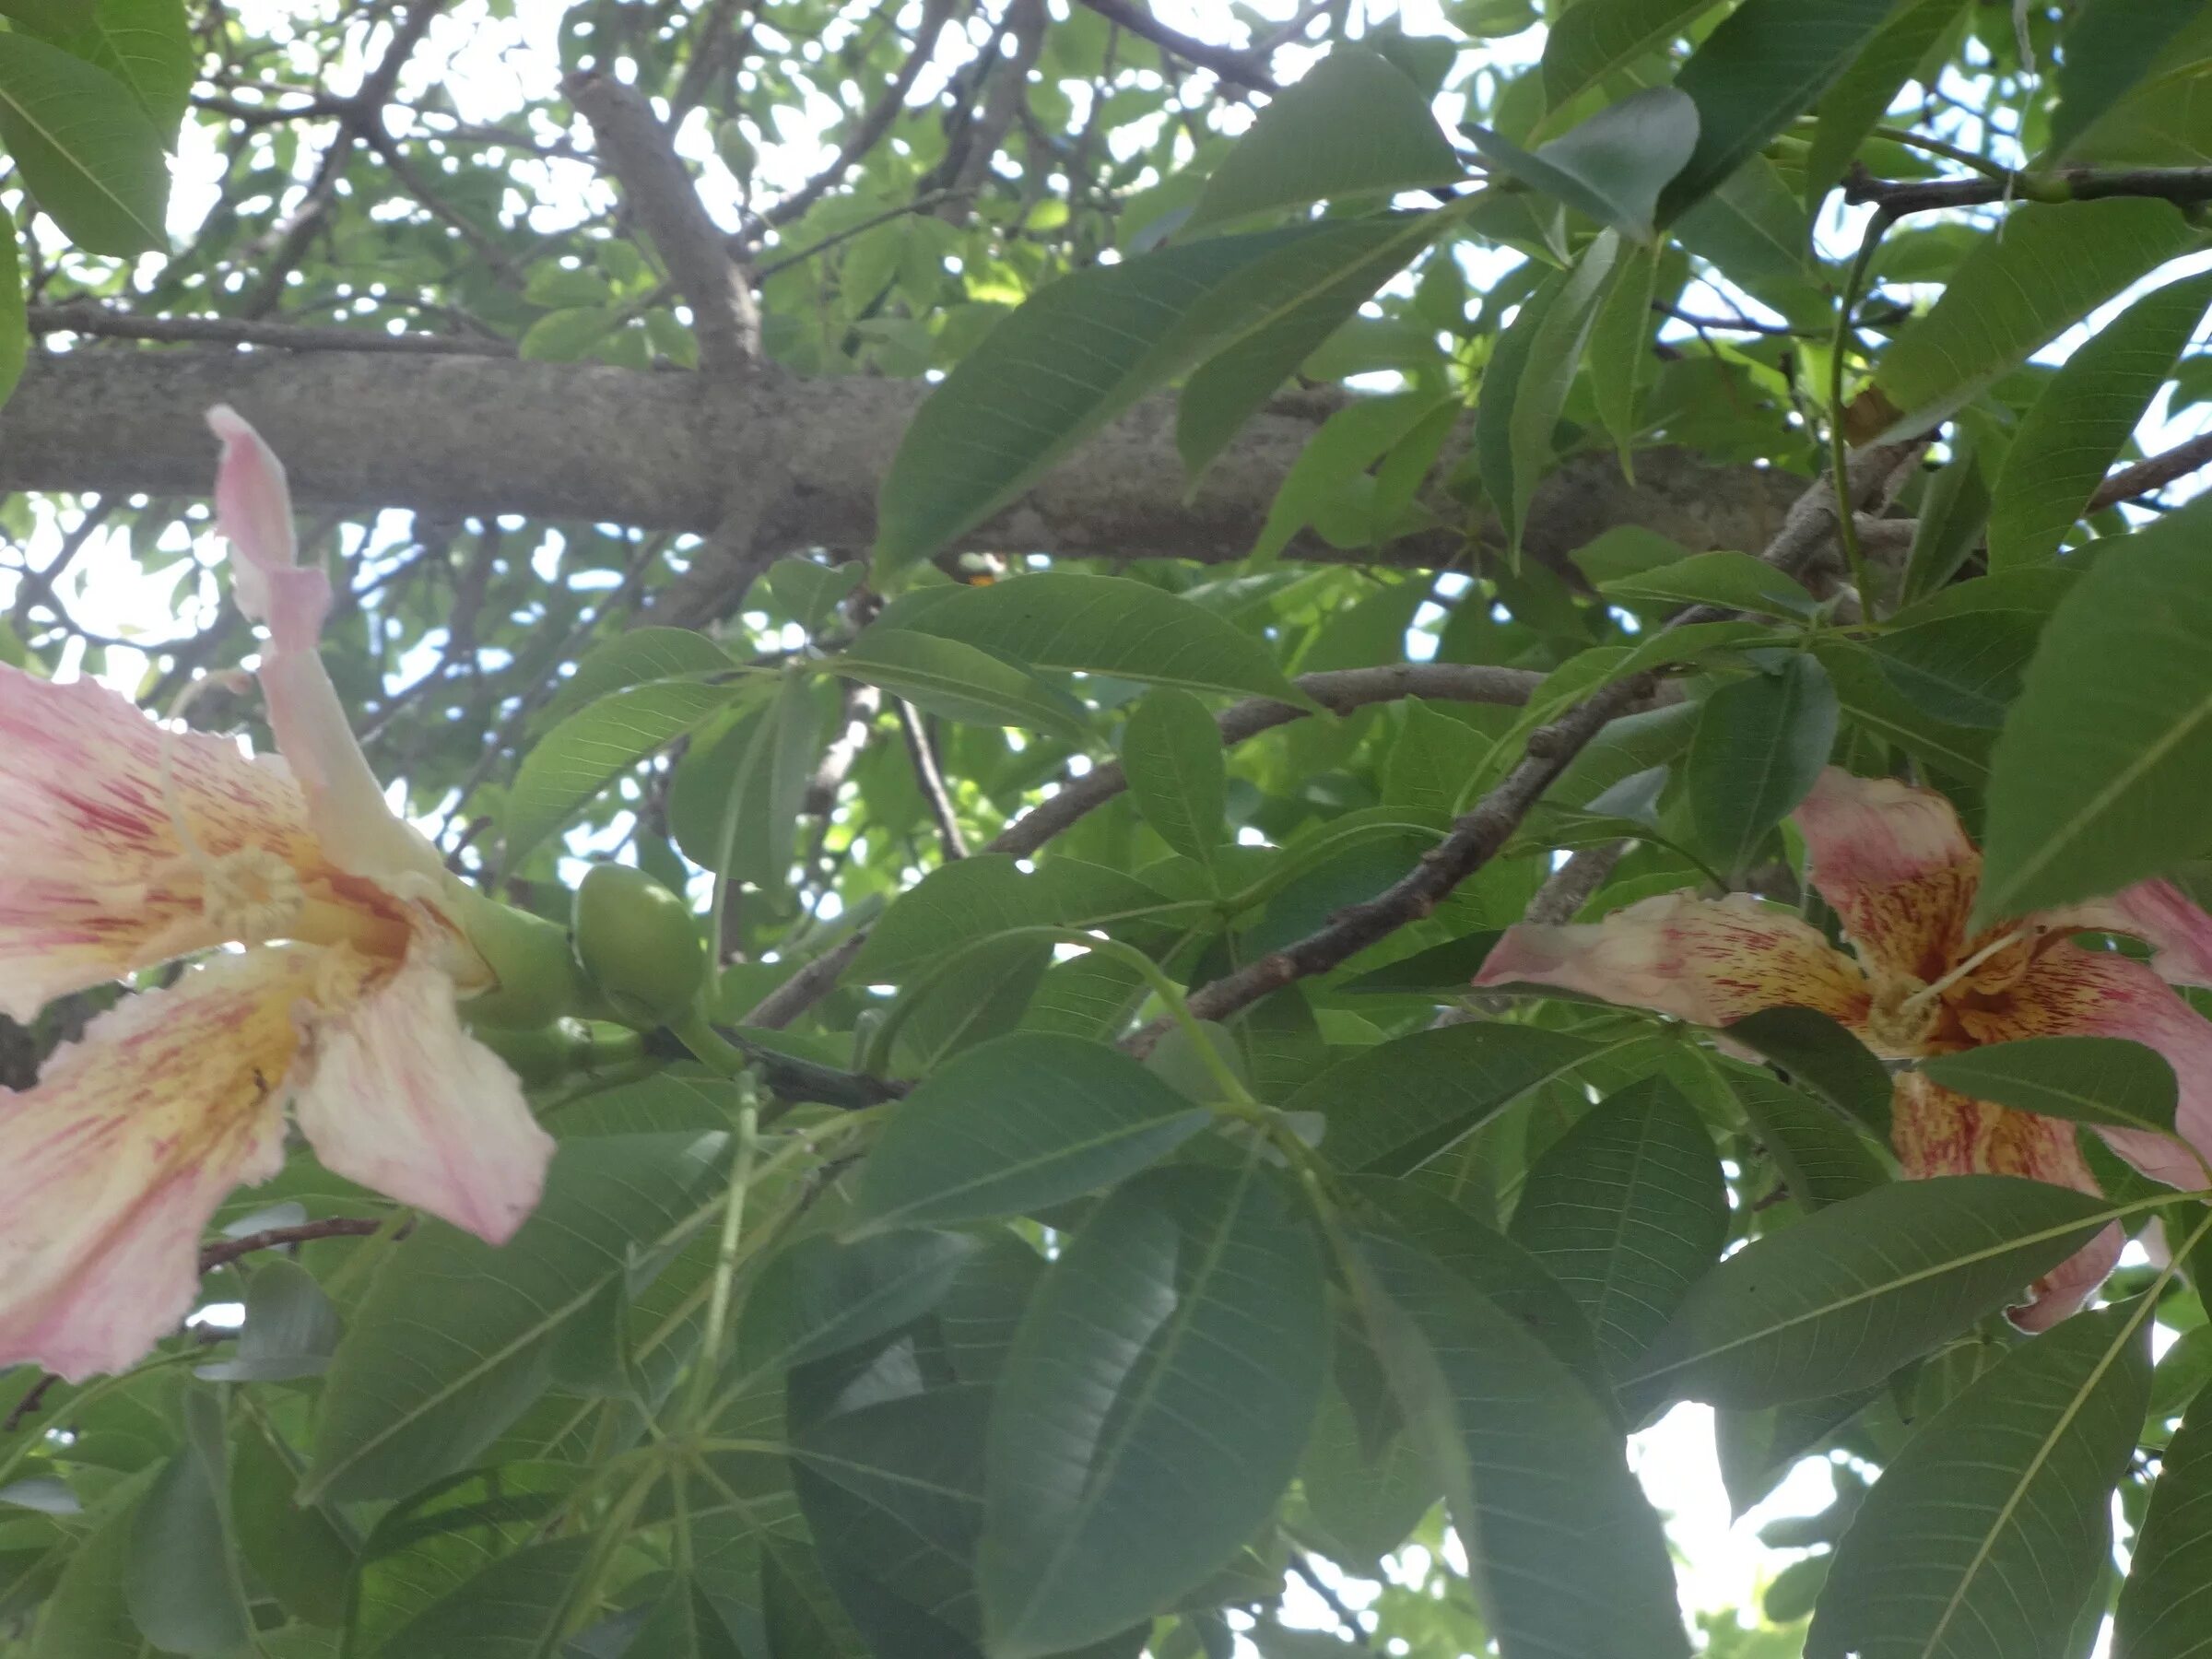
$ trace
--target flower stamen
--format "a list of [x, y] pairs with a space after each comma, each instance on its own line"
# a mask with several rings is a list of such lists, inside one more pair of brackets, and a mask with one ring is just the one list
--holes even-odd
[[1988, 960], [2014, 944], [2040, 935], [2046, 930], [2039, 925], [2027, 925], [2002, 935], [1957, 964], [1936, 981], [1907, 998], [1901, 1006], [1908, 1010], [1934, 999], [1966, 977]]

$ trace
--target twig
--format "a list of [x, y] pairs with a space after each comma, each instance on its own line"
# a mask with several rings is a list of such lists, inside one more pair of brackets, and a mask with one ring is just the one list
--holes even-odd
[[1359, 1622], [1355, 1612], [1320, 1575], [1304, 1551], [1292, 1549], [1288, 1558], [1290, 1568], [1327, 1606], [1356, 1645], [1364, 1648], [1370, 1645], [1370, 1634]]
[[[1415, 697], [1442, 700], [1512, 704], [1524, 703], [1544, 677], [1537, 672], [1494, 666], [1428, 663], [1405, 663], [1373, 667], [1309, 674], [1295, 680], [1298, 688], [1331, 712], [1341, 715], [1371, 704]], [[1063, 782], [1056, 794], [1018, 818], [984, 850], [1027, 856], [1127, 788], [1126, 774], [1119, 762], [1111, 762]], [[1217, 718], [1224, 747], [1231, 747], [1263, 732], [1310, 716], [1312, 711], [1264, 697], [1235, 703]]]
[[[718, 1024], [712, 1028], [717, 1035], [743, 1054], [757, 1070], [765, 1088], [785, 1104], [816, 1103], [851, 1112], [903, 1097], [913, 1087], [908, 1082], [829, 1067], [788, 1053], [748, 1038], [740, 1028]], [[690, 1051], [671, 1034], [656, 1031], [645, 1043], [647, 1055], [672, 1060], [690, 1058]]]
[[9, 1412], [4, 1423], [0, 1423], [0, 1432], [14, 1432], [25, 1418], [39, 1410], [46, 1395], [61, 1379], [55, 1373], [46, 1372], [40, 1377]]
[[945, 860], [955, 861], [967, 857], [968, 850], [938, 759], [921, 714], [909, 701], [895, 699], [896, 712], [919, 789], [929, 806], [937, 830]]
[[1581, 849], [1549, 876], [1526, 906], [1524, 920], [1531, 924], [1554, 924], [1569, 922], [1601, 887], [1629, 850], [1631, 842], [1625, 839]]
[[882, 140], [900, 113], [919, 74], [934, 53], [940, 34], [958, 10], [959, 0], [928, 0], [912, 48], [898, 75], [865, 113], [830, 163], [797, 190], [768, 210], [759, 222], [767, 229], [793, 223], [847, 175], [853, 167]]
[[1109, 19], [1163, 50], [1213, 73], [1221, 80], [1252, 89], [1272, 92], [1278, 88], [1269, 71], [1248, 53], [1196, 40], [1156, 20], [1130, 0], [1080, 0], [1085, 8]]
[[2185, 206], [2212, 201], [2212, 167], [2117, 170], [2072, 169], [2049, 171], [2002, 172], [1994, 177], [1919, 182], [1886, 181], [1872, 176], [1859, 166], [1843, 182], [1847, 202], [1877, 204], [1895, 215], [2020, 201], [2047, 203], [2126, 197], [2152, 197]]
[[[1650, 695], [1659, 677], [1653, 671], [1612, 683], [1529, 735], [1521, 759], [1408, 874], [1376, 898], [1336, 912], [1322, 929], [1195, 991], [1187, 1003], [1192, 1017], [1220, 1020], [1293, 982], [1329, 971], [1398, 929], [1432, 912], [1440, 902], [1503, 848], [1535, 804], [1604, 725]], [[1834, 534], [1840, 512], [1831, 484], [1824, 478], [1798, 498], [1763, 556], [1778, 569], [1794, 574]], [[1850, 475], [1852, 504], [1881, 497], [1922, 446], [1913, 442], [1872, 447], [1853, 456]], [[1722, 606], [1696, 606], [1678, 613], [1665, 625], [1669, 630], [1729, 616]], [[1131, 1038], [1126, 1045], [1140, 1054], [1150, 1052], [1169, 1025], [1157, 1019]]]
[[298, 324], [243, 318], [194, 316], [169, 317], [130, 315], [88, 301], [29, 307], [28, 313], [29, 329], [35, 334], [67, 332], [88, 337], [106, 337], [166, 342], [196, 342], [257, 345], [296, 350], [377, 351], [442, 355], [512, 357], [516, 347], [510, 342], [417, 334], [395, 335], [349, 327]]
[[759, 356], [759, 318], [741, 267], [731, 259], [724, 235], [706, 213], [694, 184], [648, 100], [633, 88], [597, 74], [581, 72], [565, 84], [571, 101], [591, 124], [601, 157], [663, 257], [678, 289], [693, 311], [702, 366], [710, 372], [737, 379], [749, 373]]
[[857, 932], [820, 957], [805, 966], [745, 1015], [740, 1024], [761, 1029], [779, 1030], [788, 1026], [830, 992], [865, 944], [866, 933]]
[[1805, 336], [1826, 331], [1801, 328], [1786, 324], [1768, 324], [1739, 315], [1712, 317], [1696, 314], [1665, 300], [1654, 300], [1650, 307], [1653, 311], [1700, 330], [1714, 330], [1785, 337]]
[[2120, 502], [2149, 494], [2212, 462], [2212, 431], [2197, 436], [2109, 476], [2091, 496], [2084, 511], [2085, 515], [2100, 512]]
[[198, 1256], [199, 1270], [203, 1275], [254, 1252], [335, 1237], [367, 1237], [380, 1231], [386, 1223], [377, 1219], [337, 1218], [289, 1226], [275, 1228], [203, 1246]]

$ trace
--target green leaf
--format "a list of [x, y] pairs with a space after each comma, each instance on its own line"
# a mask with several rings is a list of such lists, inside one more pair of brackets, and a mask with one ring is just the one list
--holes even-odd
[[712, 1215], [722, 1199], [724, 1135], [595, 1136], [565, 1144], [555, 1154], [541, 1203], [506, 1247], [495, 1247], [441, 1222], [427, 1221], [393, 1251], [353, 1314], [326, 1379], [303, 1499], [349, 1500], [402, 1494], [470, 1463], [546, 1386], [550, 1343], [560, 1326], [614, 1281], [643, 1279], [642, 1267]]
[[789, 675], [777, 687], [771, 701], [696, 735], [675, 770], [668, 800], [668, 821], [678, 846], [700, 867], [767, 891], [781, 891], [790, 880], [796, 825], [820, 750], [819, 712], [814, 689], [798, 675]]
[[1810, 260], [1811, 217], [1776, 168], [1763, 157], [1755, 155], [1728, 176], [1713, 192], [1687, 210], [1672, 229], [1679, 246], [1718, 266], [1732, 280], [1800, 326], [1826, 331], [1834, 304], [1826, 287], [1817, 280]]
[[1628, 250], [1619, 261], [1593, 324], [1588, 349], [1588, 377], [1601, 423], [1614, 441], [1625, 478], [1633, 479], [1632, 451], [1641, 429], [1638, 417], [1639, 390], [1651, 377], [1650, 348], [1654, 324], [1652, 304], [1655, 296], [1662, 247], [1638, 247]]
[[2172, 1065], [2162, 1054], [2138, 1041], [2099, 1036], [2051, 1036], [1993, 1043], [1924, 1060], [1919, 1068], [1938, 1085], [1976, 1100], [2074, 1122], [2173, 1135], [2180, 1086]]
[[2071, 13], [2053, 81], [2059, 102], [2050, 121], [2049, 152], [2065, 158], [2075, 141], [2131, 89], [2159, 66], [2161, 53], [2187, 26], [2202, 18], [2200, 0], [2087, 0]]
[[1806, 157], [1801, 194], [1812, 206], [1842, 178], [1862, 146], [1887, 113], [1900, 89], [1967, 10], [1967, 0], [1905, 0], [1818, 103], [1816, 129]]
[[2172, 371], [2212, 302], [2212, 273], [2173, 282], [2139, 300], [2088, 339], [2065, 361], [2022, 418], [1997, 479], [1988, 531], [1989, 561], [1994, 571], [2050, 562]]
[[648, 626], [629, 629], [594, 646], [577, 660], [572, 672], [546, 704], [538, 717], [549, 726], [579, 709], [620, 690], [650, 681], [686, 679], [719, 673], [732, 673], [740, 666], [731, 655], [705, 635], [690, 629]]
[[1700, 126], [1695, 152], [1664, 194], [1660, 206], [1661, 219], [1671, 219], [1714, 189], [1820, 97], [1872, 40], [1893, 8], [1894, 0], [1747, 0], [1703, 40], [1676, 77], [1675, 86], [1696, 102]]
[[[743, 1653], [722, 1616], [691, 1577], [681, 1575], [672, 1578], [625, 1652], [643, 1659], [743, 1659]], [[571, 1653], [581, 1651], [581, 1642], [571, 1645]]]
[[[917, 411], [883, 479], [874, 561], [879, 579], [928, 557], [1010, 502], [1074, 447], [1150, 391], [1335, 287], [1347, 269], [1371, 260], [1382, 246], [1406, 236], [1407, 255], [1441, 223], [1430, 214], [1416, 240], [1403, 216], [1309, 223], [1275, 231], [1209, 238], [1065, 276], [1036, 292], [965, 356]], [[1250, 281], [1264, 265], [1268, 280]]]
[[844, 677], [879, 687], [927, 711], [951, 720], [990, 727], [1019, 726], [1080, 741], [1086, 734], [1079, 705], [1003, 657], [958, 640], [878, 624], [863, 631], [846, 651], [828, 662], [828, 668]]
[[2144, 197], [2022, 206], [2006, 216], [2003, 234], [1982, 237], [1955, 271], [1933, 310], [1905, 328], [1885, 353], [1873, 384], [1886, 418], [1875, 441], [1884, 441], [1921, 432], [1960, 407], [2073, 323], [2156, 267], [2194, 247], [2196, 234], [2171, 204]]
[[1908, 606], [1940, 594], [1982, 544], [1992, 509], [1992, 476], [2004, 456], [2004, 448], [1990, 455], [1983, 435], [1963, 426], [1954, 433], [1953, 454], [1924, 488], [1899, 595]]
[[1478, 152], [1495, 169], [1639, 242], [1650, 242], [1654, 235], [1653, 219], [1661, 191], [1688, 159], [1698, 141], [1698, 111], [1691, 100], [1671, 88], [1645, 88], [1601, 111], [1531, 153], [1478, 124], [1467, 123], [1463, 129]]
[[1482, 377], [1475, 421], [1474, 445], [1484, 489], [1504, 529], [1509, 561], [1517, 567], [1527, 512], [1538, 482], [1554, 462], [1558, 426], [1618, 250], [1618, 239], [1610, 231], [1593, 241], [1572, 270], [1549, 280], [1526, 301], [1500, 338]]
[[2018, 1348], [1947, 1406], [1890, 1461], [1840, 1543], [1806, 1643], [1806, 1659], [1900, 1659], [1940, 1653], [1954, 1659], [2065, 1659], [2068, 1634], [2109, 1558], [2111, 1497], [2142, 1425], [2151, 1375], [2143, 1307], [2080, 1314]]
[[1505, 1655], [1572, 1654], [1581, 1659], [1658, 1659], [1688, 1653], [1664, 1532], [1628, 1466], [1620, 1432], [1603, 1406], [1528, 1330], [1439, 1263], [1396, 1239], [1368, 1233], [1347, 1266], [1411, 1434], [1438, 1470], [1494, 1636]]
[[980, 1577], [992, 1659], [1030, 1659], [1108, 1637], [1172, 1603], [1228, 1562], [1273, 1510], [1295, 1469], [1321, 1396], [1328, 1343], [1320, 1254], [1293, 1201], [1272, 1173], [1250, 1165], [1237, 1171], [1171, 1169], [1140, 1176], [1109, 1199], [1066, 1245], [1024, 1317], [991, 1412]]
[[1826, 1207], [1728, 1257], [1699, 1282], [1628, 1383], [1645, 1399], [1690, 1398], [1736, 1409], [1834, 1394], [1874, 1382], [2018, 1298], [2021, 1289], [2088, 1242], [2111, 1218], [2103, 1200], [2068, 1189], [2004, 1176], [1963, 1175], [1891, 1183]]
[[1277, 94], [1218, 164], [1183, 227], [1184, 234], [1248, 216], [1312, 202], [1455, 182], [1465, 171], [1420, 90], [1401, 69], [1370, 48], [1341, 42], [1301, 77]]
[[618, 309], [597, 305], [554, 310], [536, 319], [524, 333], [517, 347], [518, 355], [525, 361], [571, 362], [589, 357], [621, 324], [622, 314]]
[[231, 1655], [247, 1646], [253, 1628], [233, 1557], [229, 1512], [229, 1477], [222, 1406], [212, 1391], [192, 1390], [183, 1396], [187, 1442], [160, 1470], [136, 1509], [123, 1583], [124, 1599], [134, 1620], [150, 1641], [165, 1651], [190, 1655]]
[[958, 1233], [910, 1230], [879, 1234], [846, 1244], [818, 1233], [799, 1239], [771, 1261], [747, 1302], [737, 1348], [747, 1366], [738, 1389], [792, 1367], [841, 1353], [888, 1334], [927, 1312], [943, 1296], [978, 1249], [975, 1239]]
[[1818, 611], [1818, 603], [1798, 582], [1759, 558], [1735, 551], [1717, 550], [1691, 556], [1675, 563], [1599, 583], [1601, 592], [1610, 599], [1637, 606], [1704, 603], [1783, 617], [1806, 618]]
[[59, 15], [38, 28], [48, 40], [108, 72], [129, 89], [153, 124], [164, 147], [172, 148], [190, 100], [190, 91], [198, 68], [198, 48], [193, 37], [182, 0], [99, 0], [88, 6], [77, 0], [53, 8]]
[[774, 604], [811, 632], [820, 630], [865, 576], [866, 567], [857, 562], [826, 565], [804, 558], [789, 557], [776, 560], [761, 577], [769, 596]]
[[28, 34], [0, 33], [0, 138], [40, 206], [85, 252], [125, 256], [164, 248], [169, 177], [161, 137], [131, 89], [103, 68]]
[[1731, 1070], [1725, 1077], [1751, 1128], [1776, 1166], [1794, 1198], [1809, 1210], [1862, 1194], [1886, 1182], [1889, 1176], [1864, 1139], [1832, 1111], [1774, 1079], [1759, 1074]]
[[1541, 1156], [1530, 1170], [1512, 1223], [1512, 1237], [1535, 1255], [1581, 1306], [1594, 1327], [1607, 1373], [1621, 1376], [1666, 1324], [1692, 1283], [1712, 1265], [1729, 1233], [1728, 1202], [1724, 1180], [1710, 1136], [1694, 1108], [1665, 1077], [1655, 1076], [1614, 1095], [1587, 1112]]
[[2112, 892], [2203, 851], [2202, 780], [2212, 768], [2212, 590], [2201, 581], [2204, 535], [2212, 510], [2195, 504], [2105, 548], [2054, 610], [1991, 759], [1984, 869], [1973, 924]]
[[1078, 671], [1198, 690], [1268, 697], [1300, 707], [1312, 705], [1283, 675], [1265, 646], [1217, 615], [1174, 594], [1126, 578], [1053, 571], [1026, 574], [983, 587], [950, 585], [916, 590], [893, 602], [871, 629], [902, 629], [962, 641], [1033, 669]]
[[1732, 1041], [1752, 1050], [1787, 1072], [1795, 1083], [1818, 1095], [1846, 1118], [1864, 1125], [1886, 1143], [1889, 1133], [1893, 1086], [1887, 1069], [1858, 1038], [1830, 1017], [1811, 1008], [1782, 1006], [1759, 1010], [1727, 1027]]
[[1212, 908], [1201, 901], [1171, 900], [1130, 875], [1064, 857], [1050, 858], [1025, 874], [1011, 855], [984, 853], [940, 866], [897, 898], [871, 933], [849, 976], [855, 983], [900, 982], [930, 969], [957, 947], [1024, 927], [1055, 925], [1122, 933], [1142, 924], [1173, 918], [1195, 919]]
[[848, 1237], [900, 1227], [951, 1224], [1033, 1212], [1114, 1183], [1152, 1162], [1206, 1125], [1208, 1118], [1137, 1062], [1107, 1046], [1043, 1032], [1015, 1032], [968, 1050], [918, 1086], [896, 1109], [896, 1115], [868, 1154], [844, 1229]]
[[1192, 693], [1169, 688], [1152, 692], [1139, 702], [1127, 722], [1121, 750], [1131, 795], [1142, 816], [1171, 850], [1202, 862], [1209, 861], [1226, 829], [1226, 779], [1221, 734], [1204, 704]]
[[377, 1652], [399, 1659], [542, 1659], [554, 1652], [585, 1568], [600, 1544], [593, 1535], [586, 1534], [528, 1545], [488, 1566], [394, 1632]]
[[1543, 1084], [1569, 1077], [1604, 1050], [1586, 1040], [1534, 1027], [1490, 1023], [1465, 1023], [1422, 1031], [1364, 1051], [1331, 1068], [1285, 1102], [1285, 1111], [1321, 1112], [1328, 1123], [1323, 1144], [1335, 1166], [1346, 1171], [1404, 1174], [1444, 1150]]
[[1701, 16], [1714, 8], [1714, 0], [1580, 0], [1559, 16], [1547, 35], [1541, 64], [1541, 76], [1548, 106], [1556, 112], [1606, 76], [1676, 39]]
[[1994, 727], [2002, 725], [2054, 606], [2072, 584], [2073, 571], [2026, 570], [1951, 585], [1897, 614], [1890, 626], [1870, 647], [1886, 676], [1903, 696], [1936, 719], [1958, 725]]
[[1331, 987], [1337, 994], [1416, 994], [1456, 997], [1465, 992], [1500, 936], [1498, 931], [1486, 931], [1418, 952]]
[[616, 776], [744, 696], [746, 687], [684, 678], [653, 680], [631, 686], [589, 704], [554, 727], [524, 757], [508, 803], [505, 855], [510, 869], [544, 839], [561, 827]]
[[149, 1465], [124, 1477], [110, 1493], [94, 1524], [69, 1556], [45, 1603], [29, 1650], [31, 1659], [149, 1659], [154, 1651], [136, 1625], [124, 1599], [124, 1579], [130, 1565], [140, 1499], [166, 1465]]
[[1804, 799], [1830, 757], [1841, 714], [1836, 694], [1818, 658], [1798, 653], [1776, 675], [1756, 674], [1723, 687], [1707, 699], [1687, 758], [1683, 776], [1700, 844], [1717, 866], [1734, 876], [1746, 868], [1775, 825]]
[[1935, 719], [1900, 693], [1889, 676], [1864, 646], [1830, 635], [1811, 647], [1829, 673], [1850, 727], [1892, 744], [1933, 768], [1939, 776], [1971, 784], [1980, 784], [1988, 775], [1988, 753], [1994, 735], [1987, 730], [1962, 726]]
[[1354, 398], [1330, 415], [1302, 449], [1279, 485], [1250, 560], [1254, 569], [1273, 564], [1298, 533], [1359, 485], [1371, 465], [1411, 436], [1425, 422], [1458, 407], [1455, 402], [1440, 402], [1432, 394], [1414, 393]]
[[29, 346], [25, 291], [18, 261], [17, 230], [13, 218], [0, 207], [0, 407], [4, 407], [20, 377], [28, 359]]
[[230, 1507], [241, 1558], [253, 1575], [290, 1614], [312, 1624], [335, 1628], [346, 1623], [348, 1593], [357, 1565], [357, 1548], [324, 1507], [297, 1503], [298, 1475], [292, 1452], [263, 1424], [241, 1424], [231, 1457]]
[[2193, 1610], [2212, 1578], [2212, 1392], [2199, 1393], [2161, 1457], [2161, 1471], [2151, 1490], [2147, 1512], [2134, 1541], [2131, 1569], [2113, 1613], [2112, 1659], [2185, 1659], [2203, 1651], [2204, 1626]]
[[323, 1374], [339, 1338], [337, 1312], [315, 1277], [296, 1262], [276, 1259], [256, 1267], [245, 1289], [245, 1321], [233, 1359], [197, 1366], [194, 1374], [205, 1380], [235, 1382], [282, 1381]]

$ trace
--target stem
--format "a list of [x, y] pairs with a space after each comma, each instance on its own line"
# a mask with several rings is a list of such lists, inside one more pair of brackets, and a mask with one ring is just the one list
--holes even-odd
[[1949, 159], [1972, 170], [1988, 178], [2001, 182], [2008, 176], [2009, 170], [1978, 154], [1957, 146], [1900, 128], [1878, 124], [1873, 130], [1873, 135]]
[[1829, 434], [1837, 540], [1843, 551], [1850, 578], [1860, 597], [1862, 612], [1870, 622], [1876, 618], [1876, 599], [1868, 582], [1865, 554], [1858, 535], [1848, 471], [1849, 448], [1844, 430], [1844, 368], [1853, 336], [1853, 319], [1874, 253], [1895, 216], [1886, 205], [1876, 210], [1849, 271], [1841, 298], [1831, 351], [1829, 385]]
[[758, 1108], [749, 1098], [738, 1112], [737, 1137], [700, 1351], [691, 1378], [689, 1420], [695, 1428], [702, 1421], [700, 1416], [712, 1394], [726, 1326], [737, 1264], [747, 1193], [753, 1179], [757, 1145]]

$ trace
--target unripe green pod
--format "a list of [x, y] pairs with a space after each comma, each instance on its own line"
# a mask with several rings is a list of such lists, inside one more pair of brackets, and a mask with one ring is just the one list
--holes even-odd
[[512, 1030], [533, 1030], [557, 1018], [590, 1012], [591, 992], [577, 966], [563, 930], [552, 922], [465, 889], [457, 915], [470, 942], [497, 976], [495, 985], [467, 1001], [464, 1008], [472, 1024]]
[[591, 867], [575, 893], [572, 914], [575, 954], [584, 972], [621, 1018], [633, 1023], [657, 1025], [677, 1020], [690, 1008], [708, 973], [707, 957], [694, 916], [683, 900], [643, 871], [629, 865], [601, 864]]

